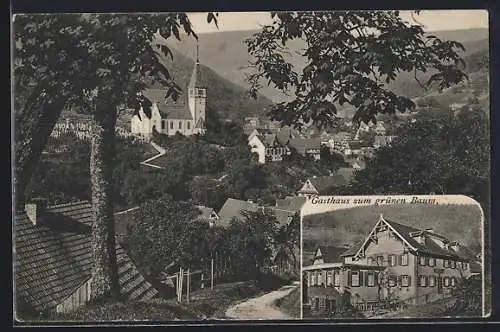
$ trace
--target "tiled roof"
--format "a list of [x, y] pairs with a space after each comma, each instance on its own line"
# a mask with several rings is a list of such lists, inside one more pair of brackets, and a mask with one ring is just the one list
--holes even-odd
[[220, 219], [219, 218], [218, 224], [222, 226], [228, 226], [230, 222], [233, 217], [243, 220], [244, 218], [241, 211], [249, 211], [254, 212], [258, 211], [259, 207], [257, 204], [246, 201], [234, 199], [232, 198], [228, 198], [220, 210], [218, 214]]
[[270, 211], [275, 215], [278, 222], [281, 226], [288, 224], [290, 218], [298, 211], [292, 211], [284, 209], [273, 207], [264, 207], [257, 204], [242, 200], [232, 199], [234, 198], [228, 198], [218, 213], [219, 217], [218, 224], [225, 227], [229, 225], [232, 218], [236, 218], [241, 220], [245, 220], [242, 211], [258, 212], [261, 209], [266, 209]]
[[[409, 244], [417, 250], [417, 252], [439, 257], [451, 258], [455, 259], [470, 260], [470, 258], [464, 255], [462, 252], [449, 249], [442, 248], [432, 240], [428, 240], [423, 244], [419, 243], [410, 233], [425, 232], [425, 230], [395, 222], [389, 218], [383, 217], [383, 220], [389, 225]], [[342, 256], [350, 256], [356, 254], [364, 243], [364, 239], [347, 250]], [[434, 234], [436, 237], [444, 239], [448, 241], [445, 237], [437, 233], [428, 233], [430, 237]]]
[[306, 201], [307, 200], [305, 197], [301, 196], [289, 196], [284, 199], [280, 199], [276, 201], [276, 207], [282, 209], [286, 210], [291, 211], [299, 212], [302, 207]]
[[192, 120], [193, 118], [189, 108], [189, 104], [187, 98], [187, 93], [182, 93], [179, 97], [177, 101], [175, 101], [170, 98], [165, 101], [167, 90], [163, 89], [146, 89], [143, 93], [145, 97], [153, 103], [156, 103], [157, 107], [161, 114], [162, 118], [168, 119], [183, 120]]
[[330, 246], [319, 246], [319, 248], [321, 252], [321, 256], [325, 264], [326, 263], [334, 263], [341, 262], [343, 261], [342, 256], [343, 253], [346, 252], [347, 248], [342, 247]]
[[[29, 219], [25, 212], [18, 212], [15, 217], [15, 239], [14, 256], [16, 294], [19, 301], [24, 303], [36, 311], [51, 310], [71, 295], [85, 282], [91, 277], [91, 233], [92, 211], [90, 202], [77, 202], [53, 206], [47, 208], [43, 221], [35, 226]], [[158, 294], [157, 290], [152, 287], [139, 272], [121, 246], [116, 244], [119, 277], [122, 294], [127, 298], [140, 301], [150, 299]]]
[[299, 154], [304, 155], [308, 149], [320, 149], [321, 145], [321, 140], [316, 139], [296, 138], [292, 138], [289, 143], [292, 147], [296, 149]]
[[193, 87], [202, 88], [207, 88], [208, 86], [207, 78], [202, 69], [199, 63], [195, 63], [190, 81], [188, 87], [189, 88], [195, 88]]
[[309, 179], [312, 184], [316, 189], [320, 195], [331, 194], [331, 191], [348, 183], [348, 179], [344, 178], [344, 174], [338, 174], [328, 176], [321, 176]]

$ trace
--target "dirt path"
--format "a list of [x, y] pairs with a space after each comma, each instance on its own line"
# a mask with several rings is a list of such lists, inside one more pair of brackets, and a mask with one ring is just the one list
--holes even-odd
[[284, 286], [279, 289], [255, 298], [250, 299], [228, 308], [225, 314], [229, 319], [248, 320], [256, 320], [263, 319], [261, 320], [296, 319], [288, 315], [279, 310], [274, 304], [275, 301], [291, 293], [297, 286], [291, 285]]

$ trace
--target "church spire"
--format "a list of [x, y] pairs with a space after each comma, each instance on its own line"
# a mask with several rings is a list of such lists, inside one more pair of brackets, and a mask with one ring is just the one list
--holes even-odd
[[196, 61], [193, 70], [191, 78], [189, 83], [189, 87], [190, 89], [199, 88], [206, 88], [206, 83], [202, 75], [199, 60], [199, 43], [197, 40], [196, 47]]
[[199, 42], [197, 39], [196, 44], [196, 65], [199, 65]]

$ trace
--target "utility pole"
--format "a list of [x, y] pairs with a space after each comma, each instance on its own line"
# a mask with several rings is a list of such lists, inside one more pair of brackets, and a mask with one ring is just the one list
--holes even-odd
[[214, 284], [214, 260], [212, 256], [211, 261], [211, 290], [213, 290]]
[[187, 302], [189, 305], [189, 300], [190, 300], [189, 296], [190, 292], [190, 269], [188, 269], [187, 272], [187, 277], [186, 275], [187, 283], [187, 292], [186, 296]]

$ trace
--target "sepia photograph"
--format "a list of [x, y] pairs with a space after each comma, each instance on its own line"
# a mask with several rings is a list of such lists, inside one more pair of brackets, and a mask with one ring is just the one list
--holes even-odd
[[485, 307], [486, 297], [491, 297], [491, 284], [485, 289], [483, 269], [484, 257], [483, 211], [477, 202], [465, 196], [400, 196], [396, 197], [380, 196], [339, 196], [313, 199], [309, 205], [311, 212], [317, 204], [327, 205], [331, 211], [304, 215], [302, 228], [303, 318], [328, 319], [356, 318], [365, 319], [480, 317], [486, 315]]
[[[427, 227], [446, 237], [439, 259], [467, 264], [462, 271], [475, 282], [475, 260], [451, 253], [454, 241], [466, 246], [474, 256], [481, 252], [480, 223], [487, 233], [490, 215], [490, 86], [488, 12], [484, 10], [341, 10], [337, 11], [261, 12], [20, 13], [11, 14], [11, 63], [13, 314], [15, 324], [135, 322], [149, 324], [188, 322], [270, 320], [297, 320], [308, 317], [338, 317], [340, 305], [307, 293], [328, 279], [313, 279], [315, 264], [351, 264], [328, 250], [331, 246], [352, 247], [373, 229], [409, 240], [393, 250], [408, 250], [408, 265], [421, 254], [414, 235], [431, 236]], [[328, 213], [328, 203], [312, 204], [332, 195], [452, 195], [465, 195], [480, 204], [483, 217], [471, 212], [477, 205], [424, 217], [387, 210], [352, 215], [352, 225], [340, 231], [326, 222], [318, 232], [306, 217], [312, 205], [314, 213]], [[412, 290], [393, 298], [390, 291], [345, 292], [353, 274], [337, 293], [350, 295], [347, 310], [361, 318], [395, 313], [393, 307], [410, 309], [403, 300], [411, 298], [417, 307], [453, 293], [451, 285], [463, 285], [456, 270], [432, 279], [443, 283], [437, 296]], [[482, 298], [474, 295], [463, 315], [475, 315]], [[360, 263], [370, 246], [369, 240], [350, 257]], [[393, 235], [391, 220], [410, 232]], [[440, 318], [457, 310], [447, 301]], [[415, 287], [420, 274], [408, 274], [408, 283]], [[382, 271], [372, 266], [358, 273]]]

